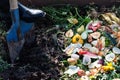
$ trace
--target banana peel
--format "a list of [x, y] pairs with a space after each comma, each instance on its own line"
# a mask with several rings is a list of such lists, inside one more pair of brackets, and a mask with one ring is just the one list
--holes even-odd
[[111, 20], [116, 22], [116, 23], [120, 25], [120, 19], [113, 13], [106, 13], [106, 15], [108, 15], [111, 19]]
[[120, 25], [120, 19], [113, 13], [104, 13], [106, 14], [101, 14], [102, 18], [110, 24], [118, 23], [116, 24]]
[[113, 23], [109, 16], [105, 14], [101, 14], [102, 18], [110, 24], [114, 24]]

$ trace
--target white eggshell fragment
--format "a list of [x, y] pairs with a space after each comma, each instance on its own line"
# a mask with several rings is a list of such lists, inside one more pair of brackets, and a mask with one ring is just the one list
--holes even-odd
[[87, 71], [85, 72], [88, 77], [90, 75], [90, 71]]
[[111, 60], [112, 62], [115, 58], [115, 54], [113, 53], [111, 53], [107, 55], [106, 54], [105, 59], [110, 62]]
[[77, 48], [81, 48], [82, 46], [82, 44], [78, 43], [74, 44], [74, 47]]
[[73, 54], [77, 53], [78, 51], [79, 53], [79, 48], [75, 48], [72, 53]]
[[74, 47], [72, 47], [68, 48], [66, 51], [65, 49], [65, 53], [69, 56], [73, 53], [74, 49]]
[[81, 34], [82, 39], [85, 39], [83, 40], [87, 39], [88, 33], [89, 32], [85, 31]]
[[94, 32], [91, 30], [85, 30], [89, 33]]
[[93, 46], [92, 45], [88, 43], [85, 43], [83, 47], [89, 49]]
[[94, 46], [96, 46], [98, 42], [99, 41], [95, 40], [90, 43]]
[[71, 58], [73, 58], [77, 60], [79, 59], [79, 55], [75, 54], [71, 54]]
[[99, 52], [98, 48], [94, 47], [91, 47], [90, 52], [98, 54], [97, 53]]
[[71, 54], [76, 52], [77, 51], [77, 47], [78, 49], [82, 47], [82, 44], [76, 43], [78, 44], [73, 44], [72, 43], [67, 47], [66, 47], [64, 51], [67, 55], [68, 54], [69, 57]]
[[88, 56], [84, 56], [83, 59], [83, 64], [85, 65], [89, 65], [91, 62], [91, 58]]
[[113, 53], [118, 54], [120, 54], [120, 49], [116, 47], [113, 47], [112, 49]]
[[79, 79], [82, 80], [90, 80], [88, 76], [83, 76]]
[[65, 52], [69, 49], [75, 45], [71, 43], [70, 45], [65, 48], [64, 52]]
[[102, 65], [98, 63], [100, 61], [98, 60], [94, 62], [87, 66], [90, 68], [100, 68]]
[[71, 76], [75, 74], [79, 71], [80, 68], [76, 66], [69, 66], [69, 69], [63, 73], [68, 74], [70, 75], [68, 76]]

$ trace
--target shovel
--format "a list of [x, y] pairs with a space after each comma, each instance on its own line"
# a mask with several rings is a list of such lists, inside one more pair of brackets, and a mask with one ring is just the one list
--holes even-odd
[[19, 13], [17, 0], [9, 0], [10, 4], [10, 8], [12, 21], [12, 25], [10, 29], [7, 33], [6, 37], [9, 51], [10, 55], [11, 63], [13, 64], [15, 59], [18, 57], [21, 50], [25, 42], [25, 40], [23, 36], [22, 38], [22, 34], [20, 30], [21, 25], [20, 27]]

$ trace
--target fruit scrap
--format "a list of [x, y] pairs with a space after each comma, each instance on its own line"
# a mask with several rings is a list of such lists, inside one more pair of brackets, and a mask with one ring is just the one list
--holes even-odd
[[101, 15], [105, 21], [106, 20], [109, 24], [113, 24], [114, 22], [120, 25], [120, 19], [113, 13], [104, 13], [106, 14], [101, 14]]
[[66, 37], [71, 38], [74, 34], [72, 29], [71, 29], [69, 30], [65, 33], [65, 35]]
[[115, 69], [112, 64], [111, 61], [109, 64], [108, 62], [106, 66], [102, 66], [102, 70], [105, 72], [107, 72]]
[[77, 60], [73, 58], [68, 58], [67, 60], [70, 65], [74, 65], [77, 64]]
[[120, 31], [118, 32], [114, 32], [113, 34], [116, 39], [117, 43], [117, 47], [120, 47]]
[[88, 35], [88, 42], [92, 42], [93, 40], [91, 35]]
[[78, 23], [78, 20], [75, 18], [69, 18], [67, 19], [69, 23], [74, 24], [74, 25]]
[[78, 76], [79, 76], [82, 77], [80, 76], [85, 76], [85, 71], [81, 69], [77, 72]]
[[72, 43], [78, 43], [83, 44], [83, 40], [81, 36], [79, 34], [75, 34], [77, 35], [73, 36], [72, 41]]
[[93, 37], [91, 38], [98, 39], [101, 35], [101, 33], [99, 32], [96, 32], [89, 34]]
[[106, 23], [112, 24], [113, 24], [113, 23], [109, 16], [105, 14], [101, 14], [102, 18], [106, 21], [108, 22]]
[[104, 44], [106, 44], [101, 42], [103, 41], [99, 39], [98, 38], [96, 47], [100, 50], [102, 50], [104, 48]]
[[108, 15], [111, 19], [113, 21], [120, 25], [120, 19], [113, 13], [106, 13], [106, 15]]
[[98, 74], [99, 70], [95, 68], [91, 69], [90, 68], [90, 72], [91, 76], [94, 76]]
[[96, 31], [97, 30], [101, 27], [101, 22], [99, 21], [92, 21], [89, 23], [88, 24], [86, 27], [90, 30]]
[[80, 26], [77, 30], [78, 33], [82, 33], [85, 29], [84, 30], [84, 25]]
[[82, 49], [80, 49], [78, 53], [81, 55], [83, 55], [87, 53], [88, 52]]

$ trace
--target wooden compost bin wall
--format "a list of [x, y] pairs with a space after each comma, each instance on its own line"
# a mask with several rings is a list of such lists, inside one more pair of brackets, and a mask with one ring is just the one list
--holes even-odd
[[110, 6], [116, 3], [120, 3], [120, 0], [18, 0], [21, 2], [26, 5], [31, 5], [40, 6], [38, 7], [43, 6], [51, 5], [60, 4], [74, 4], [75, 5], [82, 6], [89, 3], [93, 3], [93, 2], [100, 6], [104, 6], [102, 5], [106, 6]]

